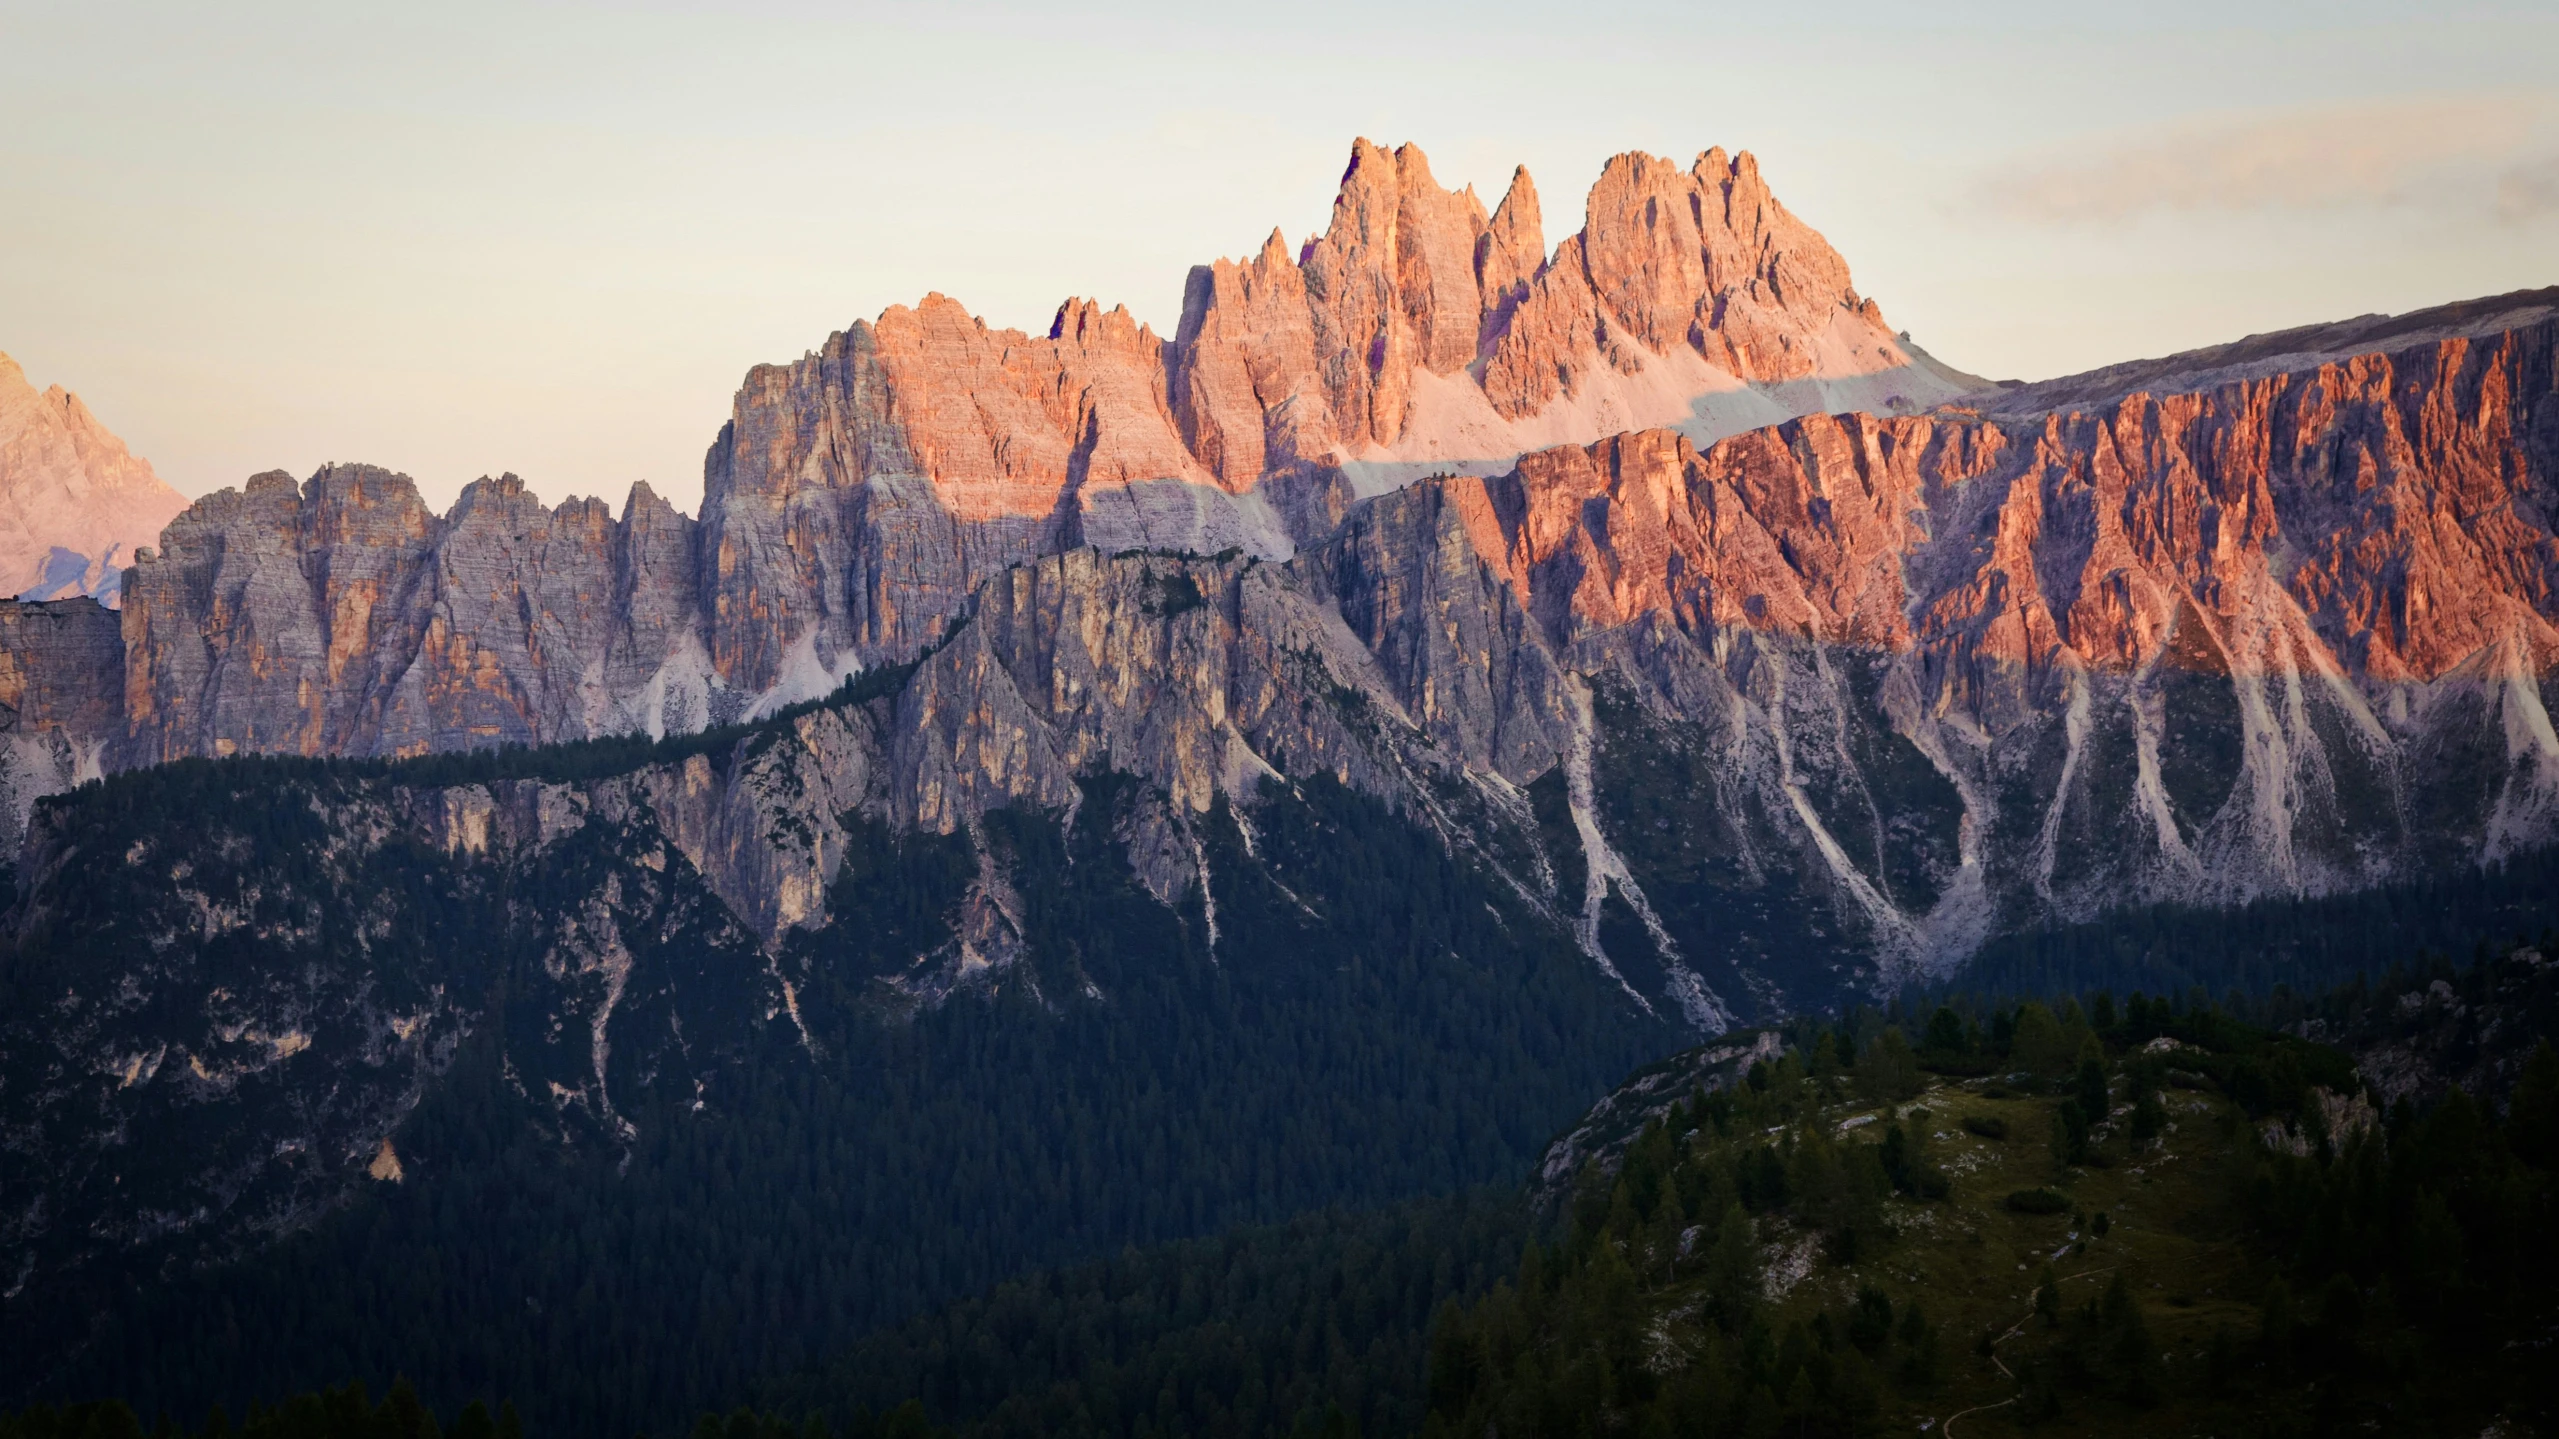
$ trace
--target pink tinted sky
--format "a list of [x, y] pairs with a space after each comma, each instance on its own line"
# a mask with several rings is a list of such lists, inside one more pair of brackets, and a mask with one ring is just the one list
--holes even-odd
[[640, 477], [690, 507], [703, 454], [747, 365], [793, 358], [851, 320], [940, 289], [1000, 324], [1043, 328], [1060, 298], [1088, 294], [1170, 329], [1188, 265], [1320, 229], [1351, 137], [1421, 144], [1442, 180], [1496, 199], [1515, 162], [1537, 175], [1551, 244], [1577, 227], [1582, 194], [1609, 153], [1753, 149], [1782, 198], [1835, 242], [1892, 320], [1950, 362], [1992, 375], [2036, 377], [2312, 321], [2559, 282], [2559, 10], [2538, 5], [2198, 4], [1833, 4], [1798, 22], [1763, 4], [1162, 7], [449, 4], [369, 17], [339, 5], [1, 4], [0, 343], [38, 382], [70, 386], [185, 493], [233, 485], [255, 470], [361, 459], [409, 471], [439, 504], [475, 474], [515, 469], [546, 497], [623, 493]]

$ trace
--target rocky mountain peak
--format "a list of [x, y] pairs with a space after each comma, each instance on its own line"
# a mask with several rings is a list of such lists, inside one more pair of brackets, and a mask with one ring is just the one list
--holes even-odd
[[[304, 544], [322, 546], [400, 544], [424, 539], [435, 520], [409, 477], [370, 465], [332, 463], [317, 471], [297, 495], [290, 476], [278, 471], [251, 482], [248, 494], [253, 500], [269, 495], [276, 504], [298, 502]], [[466, 490], [460, 503], [467, 507], [479, 485]]]
[[1498, 331], [1547, 259], [1538, 196], [1528, 169], [1516, 167], [1508, 189], [1478, 243], [1476, 269], [1485, 307], [1478, 349]]
[[1450, 464], [1499, 468], [1524, 451], [1652, 425], [1676, 425], [1698, 442], [1816, 409], [1920, 407], [1966, 384], [1915, 362], [1847, 288], [1846, 267], [1818, 236], [1774, 203], [1754, 164], [1710, 152], [1693, 174], [1648, 156], [1619, 156], [1594, 188], [1587, 230], [1548, 259], [1536, 186], [1523, 168], [1490, 216], [1472, 189], [1443, 187], [1417, 144], [1389, 149], [1363, 138], [1353, 143], [1326, 228], [1293, 252], [1277, 229], [1252, 256], [1195, 267], [1170, 341], [1098, 301], [1068, 300], [1043, 336], [990, 326], [940, 292], [848, 328], [799, 366], [751, 372], [731, 429], [706, 466], [706, 520], [724, 534], [804, 486], [838, 492], [892, 475], [927, 480], [937, 508], [966, 525], [998, 524], [1096, 544], [1252, 549], [1275, 557], [1328, 530], [1349, 498]]
[[[1656, 356], [1687, 349], [1729, 373], [1761, 383], [1794, 380], [1829, 372], [1855, 373], [1860, 362], [1849, 353], [1861, 340], [1876, 348], [1873, 359], [1908, 361], [1863, 331], [1881, 331], [1881, 312], [1869, 313], [1850, 287], [1847, 263], [1821, 236], [1779, 205], [1748, 151], [1729, 159], [1718, 149], [1705, 151], [1686, 172], [1667, 159], [1631, 152], [1612, 158], [1591, 190], [1577, 256], [1594, 299], [1592, 345], [1622, 365], [1622, 351], [1605, 333], [1611, 321]], [[1577, 287], [1558, 285], [1556, 303], [1581, 305]]]
[[161, 527], [187, 503], [101, 423], [78, 397], [57, 385], [38, 393], [15, 360], [0, 353], [0, 593], [49, 600], [87, 594], [112, 606], [118, 602], [123, 571], [139, 549], [156, 544]]

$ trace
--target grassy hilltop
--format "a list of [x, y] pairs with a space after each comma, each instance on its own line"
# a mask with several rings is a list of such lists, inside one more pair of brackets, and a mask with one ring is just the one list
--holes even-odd
[[1990, 1034], [1941, 1011], [1919, 1052], [1887, 1028], [1849, 1065], [1832, 1036], [1754, 1071], [1745, 1085], [1692, 1097], [1549, 1201], [1564, 1208], [1553, 1245], [1532, 1248], [1514, 1278], [1472, 1305], [1445, 1309], [1433, 1336], [1427, 1434], [1946, 1434], [2230, 1434], [2324, 1432], [2367, 1422], [2393, 1433], [2471, 1432], [2505, 1414], [2546, 1411], [2549, 1382], [2535, 1356], [2551, 1315], [2553, 1164], [2559, 1161], [2559, 1057], [2544, 1047], [2526, 1067], [2505, 1120], [2457, 1091], [2424, 1114], [2412, 1103], [2377, 1111], [2343, 1051], [2248, 1027], [2212, 1010], [2178, 1013], [2139, 1001], [2119, 1017], [2111, 1003], [1994, 1015]]

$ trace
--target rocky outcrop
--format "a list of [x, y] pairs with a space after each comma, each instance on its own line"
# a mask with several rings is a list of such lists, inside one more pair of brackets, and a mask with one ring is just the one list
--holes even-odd
[[87, 596], [115, 606], [123, 570], [188, 503], [100, 423], [78, 397], [56, 385], [38, 394], [15, 361], [0, 353], [0, 593], [37, 601]]
[[2343, 1048], [2354, 1056], [2359, 1076], [2373, 1088], [2383, 1111], [2405, 1099], [2428, 1106], [2456, 1088], [2493, 1107], [2506, 1107], [2527, 1063], [2552, 1029], [2559, 992], [2546, 954], [2539, 947], [2517, 946], [2500, 955], [2479, 955], [2463, 970], [2440, 958], [2428, 969], [2400, 969], [2380, 978], [2363, 1003], [2351, 1007], [2331, 1004], [2327, 1013], [2297, 1021], [2291, 1028], [2302, 1037]]
[[1675, 1107], [1692, 1103], [1700, 1096], [1746, 1082], [1752, 1066], [1777, 1063], [1786, 1051], [1782, 1035], [1773, 1029], [1724, 1036], [1716, 1042], [1690, 1049], [1632, 1074], [1544, 1152], [1530, 1183], [1539, 1205], [1552, 1209], [1570, 1197], [1572, 1185], [1594, 1161], [1605, 1175], [1621, 1170], [1628, 1150], [1650, 1125], [1667, 1119]]

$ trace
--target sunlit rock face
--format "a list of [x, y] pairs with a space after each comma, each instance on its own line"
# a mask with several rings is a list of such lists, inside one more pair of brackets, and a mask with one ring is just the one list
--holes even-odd
[[[824, 492], [761, 476], [731, 494], [791, 493], [761, 518], [768, 547], [637, 501], [619, 522], [588, 502], [545, 511], [504, 480], [476, 487], [450, 517], [427, 516], [396, 476], [336, 470], [300, 490], [275, 476], [172, 527], [170, 557], [142, 570], [126, 618], [128, 731], [183, 752], [409, 753], [503, 740], [683, 729], [829, 690], [866, 643], [923, 655], [855, 770], [808, 786], [898, 826], [950, 833], [1001, 806], [1071, 809], [1080, 777], [1111, 770], [1147, 778], [1177, 817], [1318, 772], [1422, 808], [1485, 807], [1442, 826], [1453, 845], [1515, 820], [1525, 854], [1570, 839], [1580, 890], [1528, 860], [1513, 867], [1592, 937], [1612, 896], [1642, 894], [1650, 835], [1626, 835], [1629, 796], [1676, 771], [1687, 810], [1650, 819], [1744, 889], [1781, 870], [1883, 969], [1944, 966], [2000, 928], [2087, 917], [2123, 903], [2335, 892], [2547, 841], [2559, 816], [2559, 750], [2547, 715], [2553, 661], [2552, 316], [2521, 302], [2387, 351], [2202, 368], [2203, 389], [2119, 392], [2065, 407], [2022, 387], [1918, 416], [1812, 416], [1698, 445], [1671, 429], [1535, 451], [1493, 475], [1441, 475], [1352, 506], [1334, 530], [1283, 560], [1066, 548], [1056, 516], [935, 514], [951, 577], [886, 607], [790, 508]], [[741, 914], [763, 929], [815, 915], [827, 848], [798, 851], [809, 875], [687, 844]], [[959, 543], [1008, 517], [1020, 545], [1000, 563]], [[1646, 898], [1655, 945], [1678, 949], [1676, 903]], [[161, 626], [190, 595], [209, 595], [222, 624]], [[753, 823], [703, 818], [684, 832], [748, 843]], [[909, 613], [927, 620], [894, 648], [868, 625]], [[226, 504], [268, 519], [224, 518], [215, 544], [188, 529]], [[1562, 786], [1543, 820], [1530, 792]]]
[[717, 672], [744, 692], [913, 651], [936, 634], [976, 583], [1013, 562], [1077, 545], [1286, 555], [1329, 533], [1351, 503], [1436, 470], [1499, 471], [1524, 451], [1649, 426], [1673, 426], [1700, 442], [1800, 413], [1837, 408], [1917, 409], [1978, 385], [1911, 350], [1850, 287], [1845, 261], [1771, 196], [1751, 159], [1708, 152], [1688, 171], [1644, 155], [1619, 156], [1593, 187], [1585, 230], [1546, 255], [1535, 188], [1524, 170], [1490, 216], [1472, 192], [1441, 189], [1416, 146], [1392, 151], [1357, 143], [1325, 231], [1293, 253], [1276, 231], [1254, 257], [1195, 268], [1176, 335], [1163, 340], [1121, 311], [1069, 299], [1044, 337], [990, 328], [941, 294], [850, 327], [795, 364], [753, 371], [707, 464], [703, 546]]
[[1709, 152], [1688, 171], [1639, 154], [1613, 160], [1592, 192], [1587, 227], [1550, 256], [1543, 252], [1536, 190], [1523, 171], [1490, 216], [1470, 192], [1441, 189], [1419, 149], [1356, 145], [1327, 230], [1292, 256], [1276, 234], [1255, 259], [1195, 270], [1177, 336], [1163, 340], [1119, 310], [1069, 300], [1045, 337], [991, 328], [939, 294], [852, 326], [797, 363], [751, 371], [708, 458], [698, 523], [636, 489], [618, 520], [597, 500], [545, 511], [510, 477], [474, 484], [451, 515], [429, 514], [404, 478], [362, 466], [330, 466], [299, 486], [274, 473], [205, 499], [171, 526], [168, 553], [139, 569], [128, 661], [132, 714], [119, 763], [241, 751], [380, 754], [698, 727], [824, 693], [860, 666], [911, 656], [942, 633], [979, 584], [1012, 564], [1082, 546], [1284, 556], [1330, 533], [1353, 502], [1439, 468], [1503, 469], [1523, 450], [1662, 424], [1698, 439], [1838, 402], [1908, 409], [1964, 388], [1890, 335], [1833, 250], [1771, 197], [1750, 159]]
[[[2549, 687], [2558, 658], [2553, 295], [2529, 294], [2292, 332], [2029, 386], [1971, 382], [1890, 335], [1833, 250], [1774, 200], [1749, 156], [1612, 160], [1588, 197], [1584, 228], [1548, 254], [1525, 173], [1494, 208], [1439, 186], [1421, 153], [1360, 144], [1323, 235], [1196, 270], [1173, 338], [1078, 300], [1041, 336], [990, 328], [941, 295], [852, 326], [795, 363], [751, 371], [710, 454], [698, 520], [638, 487], [617, 515], [596, 499], [544, 507], [512, 476], [480, 481], [437, 516], [404, 477], [359, 465], [261, 477], [198, 501], [131, 572], [119, 633], [0, 626], [23, 695], [17, 806], [95, 769], [242, 752], [387, 756], [707, 728], [826, 696], [859, 672], [921, 660], [861, 750], [861, 804], [882, 823], [949, 833], [1004, 805], [1072, 809], [1082, 777], [1110, 769], [1147, 778], [1164, 808], [1136, 831], [1157, 889], [1178, 887], [1179, 818], [1319, 773], [1432, 812], [1453, 845], [1485, 844], [1600, 956], [1610, 933], [1659, 957], [1633, 987], [1706, 1025], [1768, 979], [1708, 938], [1715, 894], [1788, 892], [1878, 975], [1948, 964], [2003, 927], [2088, 916], [2120, 903], [2328, 892], [2544, 842], [2559, 804]], [[721, 859], [705, 837], [696, 862], [756, 930], [814, 915], [827, 853]], [[748, 822], [705, 816], [684, 833], [748, 845]], [[116, 684], [69, 672], [114, 655]]]

